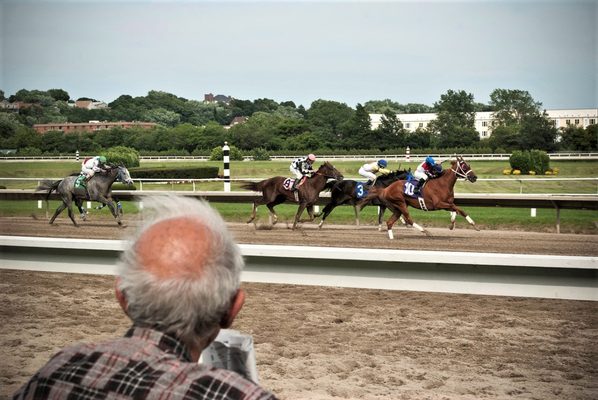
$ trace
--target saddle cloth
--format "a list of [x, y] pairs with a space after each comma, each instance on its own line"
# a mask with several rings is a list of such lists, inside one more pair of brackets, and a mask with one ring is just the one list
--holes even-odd
[[283, 188], [286, 190], [291, 190], [296, 179], [292, 178], [286, 178], [283, 182]]
[[420, 192], [419, 196], [416, 194], [414, 194], [414, 191], [418, 184], [419, 184], [419, 180], [415, 178], [412, 174], [409, 174], [406, 179], [406, 181], [404, 185], [404, 193], [405, 195], [413, 198], [417, 198], [422, 196], [424, 187], [426, 182], [424, 182], [424, 184], [421, 189]]
[[368, 191], [364, 183], [360, 182], [356, 182], [355, 191], [355, 195], [357, 199], [361, 199], [368, 195]]
[[74, 184], [75, 189], [79, 188], [86, 189], [85, 179], [85, 175], [81, 174], [80, 174], [75, 181]]

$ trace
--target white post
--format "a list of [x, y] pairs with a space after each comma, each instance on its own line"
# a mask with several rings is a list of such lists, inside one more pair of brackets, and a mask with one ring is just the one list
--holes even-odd
[[42, 200], [38, 200], [38, 209], [41, 209], [42, 207]]
[[410, 147], [408, 146], [406, 147], [405, 160], [406, 162], [410, 162]]
[[230, 149], [227, 143], [228, 142], [225, 142], [223, 148], [222, 146], [223, 154], [223, 161], [224, 165], [223, 169], [224, 181], [224, 191], [226, 192], [230, 192], [231, 190], [230, 179], [230, 157], [229, 153]]
[[531, 217], [536, 217], [536, 208], [531, 208]]
[[87, 201], [87, 208], [90, 209], [91, 209], [92, 205], [91, 201]]

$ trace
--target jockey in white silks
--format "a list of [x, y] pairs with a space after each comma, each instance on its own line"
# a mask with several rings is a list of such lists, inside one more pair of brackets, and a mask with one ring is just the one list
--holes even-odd
[[315, 154], [309, 154], [308, 156], [295, 159], [291, 164], [289, 168], [296, 178], [291, 189], [292, 190], [296, 190], [300, 186], [304, 176], [310, 177], [313, 173], [313, 169], [312, 165], [316, 159]]
[[420, 193], [422, 187], [425, 181], [430, 177], [439, 174], [442, 170], [440, 163], [436, 163], [432, 157], [428, 156], [422, 163], [418, 165], [418, 166], [413, 174], [414, 177], [419, 180], [418, 184], [414, 191], [415, 194]]
[[107, 160], [105, 156], [96, 156], [86, 160], [82, 163], [82, 167], [81, 174], [85, 175], [85, 180], [88, 181], [97, 172], [103, 171], [102, 167], [106, 164]]
[[364, 164], [358, 171], [360, 175], [364, 177], [368, 180], [365, 185], [368, 186], [374, 183], [376, 177], [376, 173], [387, 174], [391, 172], [390, 170], [386, 169], [387, 165], [387, 161], [383, 159], [377, 160], [379, 161]]

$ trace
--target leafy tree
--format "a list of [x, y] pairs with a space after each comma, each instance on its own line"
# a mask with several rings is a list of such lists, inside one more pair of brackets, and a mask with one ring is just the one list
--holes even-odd
[[115, 146], [117, 147], [112, 147], [103, 152], [103, 155], [107, 158], [109, 163], [120, 165], [121, 164], [128, 168], [137, 167], [140, 165], [140, 159], [138, 151], [132, 148], [123, 146]]
[[312, 132], [305, 132], [291, 138], [285, 142], [285, 148], [290, 150], [312, 151], [322, 147], [320, 138]]
[[437, 118], [428, 124], [428, 130], [432, 133], [433, 143], [436, 147], [444, 148], [451, 147], [465, 147], [473, 145], [479, 141], [479, 136], [474, 126], [475, 120], [475, 108], [472, 94], [461, 91], [456, 92], [452, 90], [448, 90], [446, 94], [441, 95], [440, 101], [436, 102], [434, 106], [437, 112]]
[[176, 125], [180, 122], [181, 116], [177, 113], [173, 111], [168, 110], [164, 108], [157, 108], [146, 111], [142, 114], [142, 118], [144, 121], [153, 122], [160, 124], [164, 126], [169, 126], [171, 127]]
[[511, 151], [519, 147], [519, 125], [503, 125], [497, 127], [492, 131], [492, 135], [488, 139], [488, 145], [495, 151], [500, 148], [504, 149], [507, 151]]
[[358, 148], [363, 147], [364, 142], [367, 143], [371, 140], [371, 120], [367, 111], [361, 104], [357, 104], [356, 109], [352, 116], [346, 123], [342, 125], [343, 133], [343, 142], [338, 144], [347, 149], [354, 148]]
[[400, 148], [405, 146], [406, 142], [406, 136], [407, 132], [404, 128], [402, 123], [394, 112], [389, 109], [384, 112], [379, 127], [373, 132], [372, 136], [373, 142], [367, 146], [372, 148], [376, 147], [382, 150], [390, 148]]
[[556, 149], [556, 145], [555, 141], [558, 133], [551, 121], [544, 115], [537, 114], [527, 116], [522, 119], [519, 139], [520, 143], [519, 149], [529, 150], [536, 149], [549, 151], [553, 151]]
[[0, 101], [4, 101], [5, 99], [5, 93], [4, 91], [0, 89]]
[[61, 89], [48, 89], [47, 94], [57, 101], [62, 101], [67, 102], [71, 99], [69, 95], [65, 90]]
[[432, 134], [430, 129], [419, 128], [415, 130], [417, 131], [407, 133], [405, 141], [407, 146], [408, 146], [412, 149], [419, 149], [430, 148], [432, 141]]
[[354, 110], [344, 103], [319, 99], [313, 102], [307, 113], [307, 120], [313, 128], [312, 131], [320, 136], [324, 146], [333, 147], [343, 146], [345, 137], [342, 128], [344, 123], [352, 118]]
[[561, 131], [561, 147], [564, 149], [578, 151], [592, 151], [598, 149], [598, 125], [594, 124], [585, 128], [570, 125]]
[[494, 111], [494, 122], [495, 126], [516, 124], [522, 122], [523, 118], [539, 114], [539, 110], [542, 104], [533, 99], [529, 92], [521, 90], [495, 89], [490, 95], [490, 106]]

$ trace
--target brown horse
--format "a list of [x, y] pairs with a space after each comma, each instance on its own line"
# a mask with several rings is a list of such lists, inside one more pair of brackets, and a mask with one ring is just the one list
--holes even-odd
[[343, 176], [331, 163], [325, 162], [316, 172], [299, 187], [296, 193], [283, 187], [283, 183], [286, 178], [281, 176], [271, 178], [258, 182], [252, 182], [244, 184], [241, 187], [248, 190], [262, 192], [262, 196], [254, 201], [251, 216], [247, 223], [253, 222], [256, 217], [257, 206], [265, 204], [269, 210], [272, 218], [273, 225], [277, 222], [278, 218], [274, 210], [275, 206], [287, 201], [291, 202], [300, 203], [294, 220], [293, 229], [295, 229], [302, 213], [307, 208], [311, 222], [314, 218], [313, 207], [317, 201], [320, 193], [325, 187], [328, 179], [342, 180]]
[[454, 186], [458, 178], [462, 178], [471, 182], [475, 182], [477, 177], [466, 161], [461, 157], [451, 161], [451, 168], [444, 170], [438, 178], [428, 180], [422, 191], [422, 197], [418, 198], [407, 196], [404, 192], [413, 193], [413, 184], [403, 180], [398, 181], [383, 189], [373, 189], [360, 206], [361, 207], [377, 199], [394, 213], [386, 223], [389, 238], [393, 239], [392, 226], [402, 215], [406, 224], [414, 227], [429, 236], [429, 232], [414, 222], [410, 216], [406, 206], [410, 206], [427, 211], [440, 210], [446, 210], [451, 212], [451, 224], [450, 229], [454, 229], [456, 214], [463, 216], [475, 229], [479, 230], [470, 216], [454, 204]]

